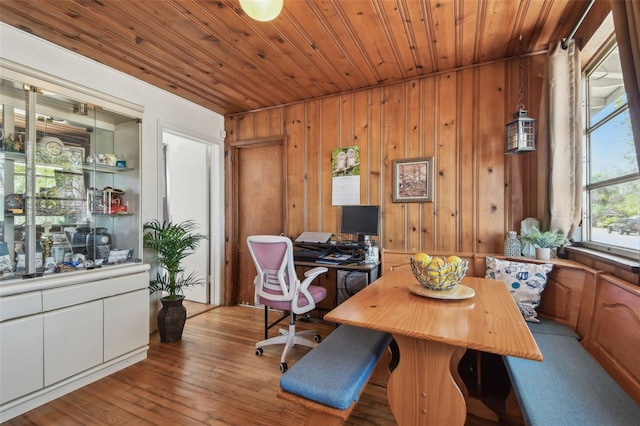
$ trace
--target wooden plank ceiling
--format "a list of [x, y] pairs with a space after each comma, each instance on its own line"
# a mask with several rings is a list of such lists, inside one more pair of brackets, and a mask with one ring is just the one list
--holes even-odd
[[253, 21], [241, 10], [238, 0], [149, 0], [119, 1], [107, 0], [1, 0], [0, 20], [4, 22], [176, 94], [221, 114], [237, 113], [355, 90], [519, 55], [519, 35], [523, 37], [524, 53], [544, 51], [550, 41], [565, 38], [585, 7], [585, 1], [551, 0], [285, 0], [283, 12], [272, 22]]

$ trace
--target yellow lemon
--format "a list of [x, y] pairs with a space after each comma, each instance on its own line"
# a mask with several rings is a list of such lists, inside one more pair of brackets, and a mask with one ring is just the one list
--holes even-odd
[[431, 263], [431, 258], [428, 254], [424, 253], [418, 253], [413, 257], [415, 262], [419, 265], [421, 264], [421, 266], [425, 267]]
[[453, 255], [448, 257], [447, 257], [446, 261], [450, 264], [457, 264], [462, 262], [462, 260], [460, 257]]
[[440, 269], [444, 267], [446, 263], [444, 259], [440, 257], [433, 257], [431, 261], [429, 267], [430, 265], [430, 269]]

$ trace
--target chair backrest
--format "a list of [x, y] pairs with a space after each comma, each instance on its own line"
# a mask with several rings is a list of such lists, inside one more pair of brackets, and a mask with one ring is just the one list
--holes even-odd
[[295, 269], [293, 254], [293, 247], [290, 239], [286, 237], [267, 235], [257, 235], [247, 237], [247, 244], [258, 274], [254, 280], [256, 295], [256, 304], [259, 297], [275, 301], [291, 301], [296, 296], [298, 281]]

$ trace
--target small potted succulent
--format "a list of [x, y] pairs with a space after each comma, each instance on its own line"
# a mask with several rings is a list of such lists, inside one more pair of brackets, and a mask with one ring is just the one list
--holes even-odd
[[529, 232], [522, 234], [521, 241], [531, 243], [536, 249], [536, 259], [542, 260], [546, 260], [550, 259], [550, 255], [551, 249], [561, 247], [569, 241], [564, 234], [557, 230], [541, 231], [536, 227], [532, 227]]

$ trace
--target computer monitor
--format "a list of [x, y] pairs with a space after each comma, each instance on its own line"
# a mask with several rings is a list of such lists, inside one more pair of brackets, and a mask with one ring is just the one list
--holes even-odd
[[379, 235], [380, 215], [380, 205], [354, 205], [352, 206], [343, 206], [340, 232], [344, 234], [356, 234], [359, 242], [365, 242], [365, 236], [372, 235]]

